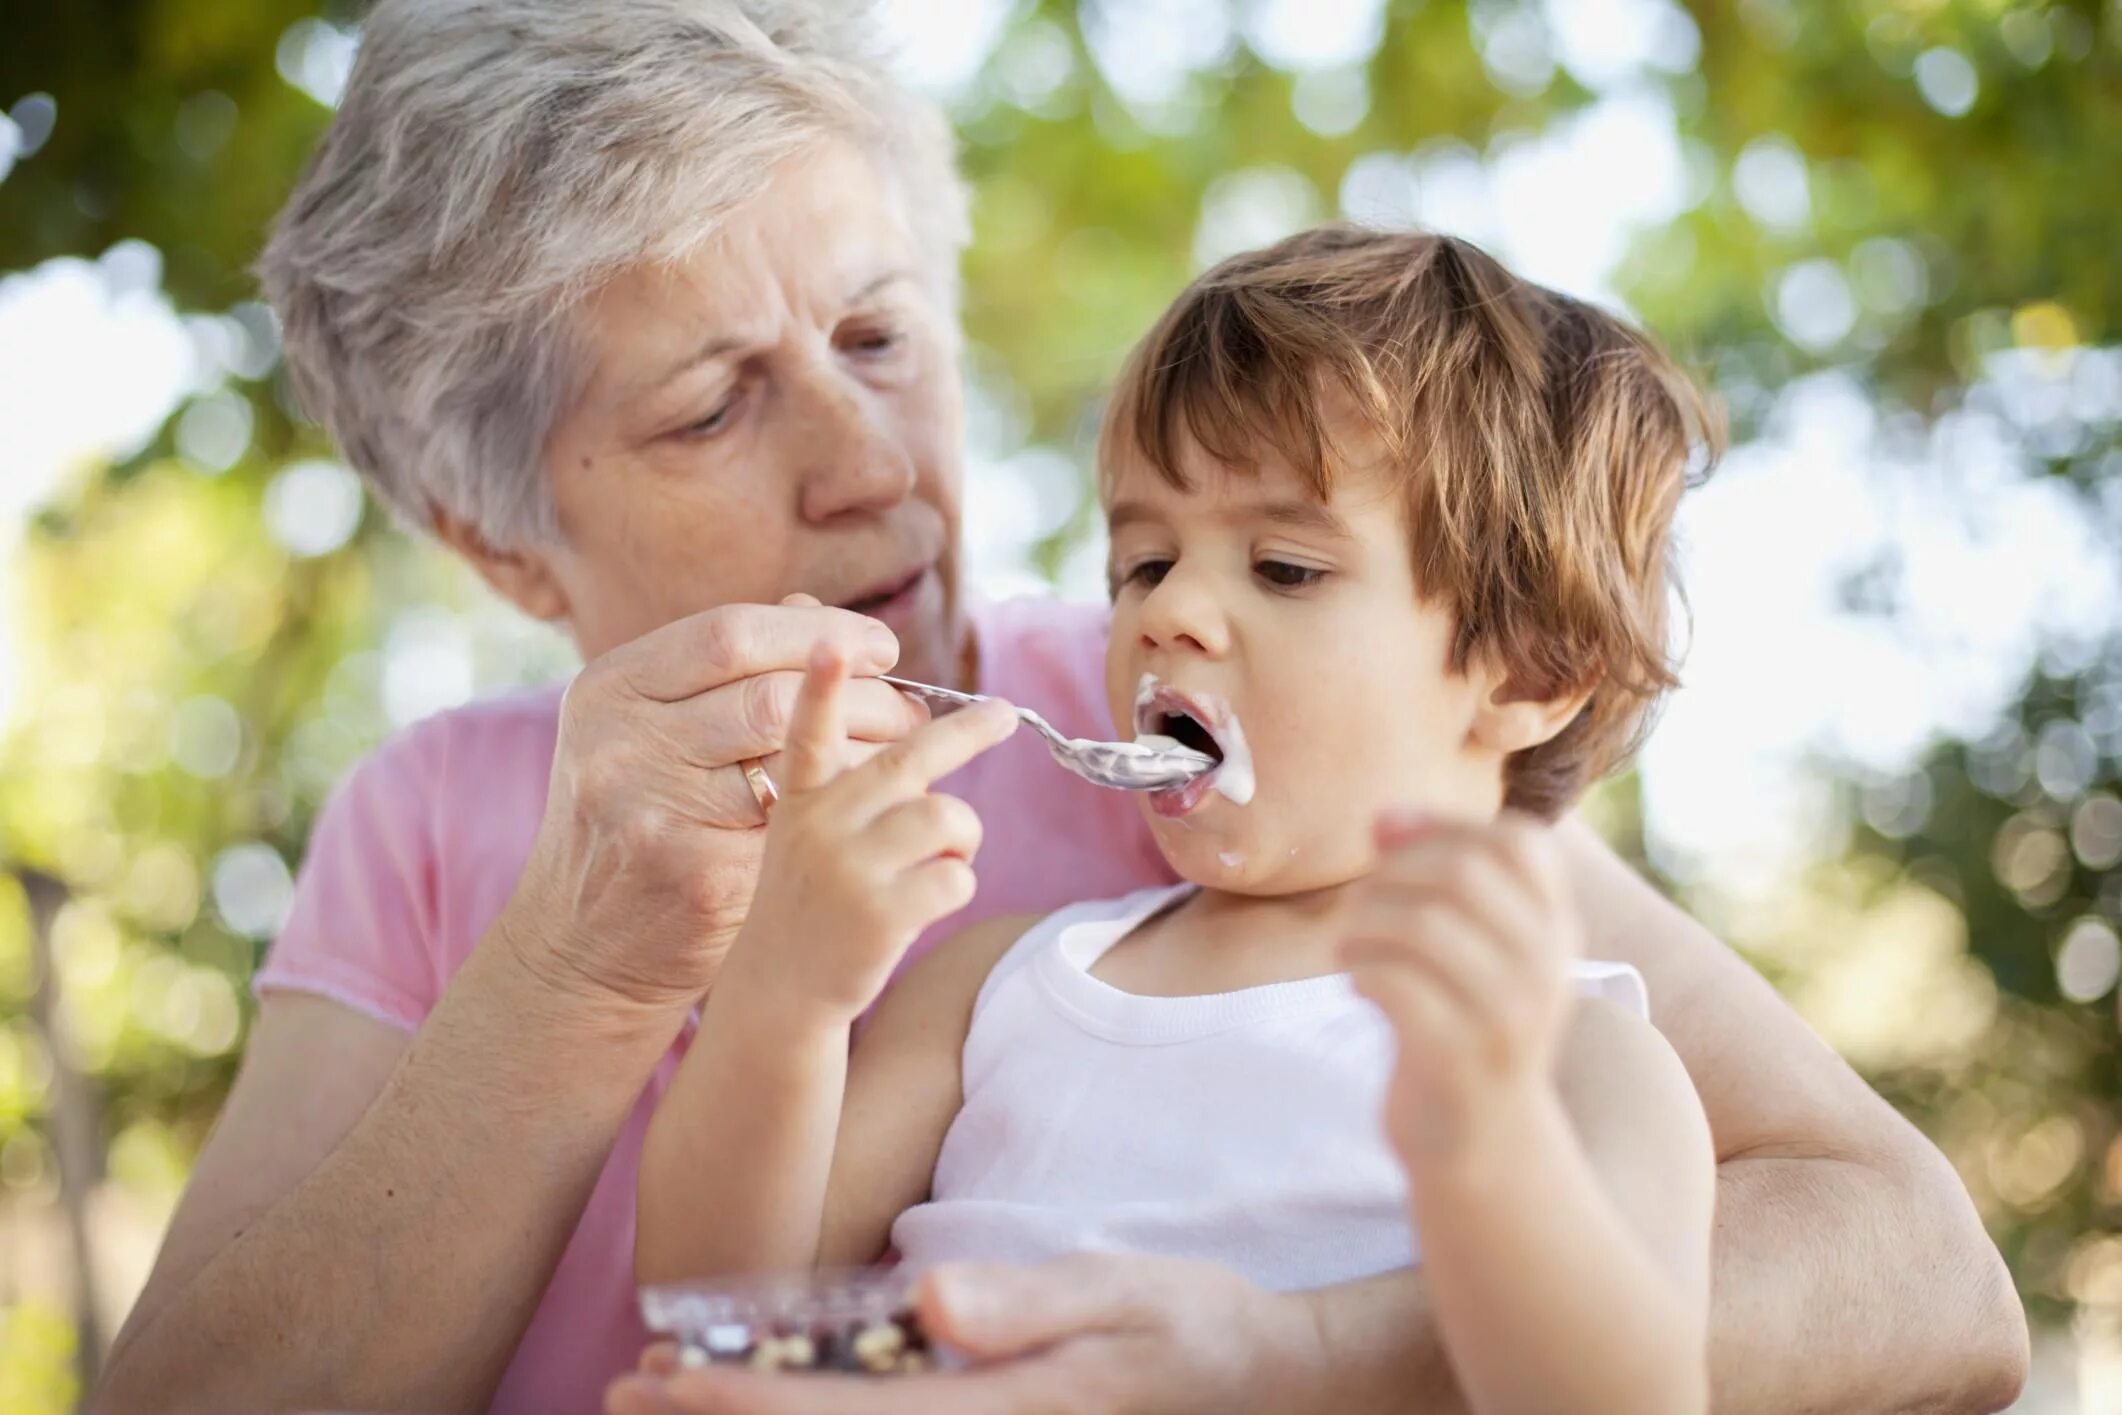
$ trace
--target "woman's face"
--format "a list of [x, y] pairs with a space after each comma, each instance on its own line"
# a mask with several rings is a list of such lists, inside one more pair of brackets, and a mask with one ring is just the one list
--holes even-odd
[[592, 370], [584, 393], [548, 443], [562, 542], [513, 556], [527, 595], [494, 578], [532, 612], [564, 620], [588, 658], [680, 617], [729, 602], [775, 602], [796, 591], [879, 618], [899, 636], [904, 672], [944, 682], [956, 663], [962, 408], [955, 333], [933, 289], [897, 192], [854, 147], [830, 143], [791, 160], [689, 260], [634, 269], [601, 289], [577, 315]]

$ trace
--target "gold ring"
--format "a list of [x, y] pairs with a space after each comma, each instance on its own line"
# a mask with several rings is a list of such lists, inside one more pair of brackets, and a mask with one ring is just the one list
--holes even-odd
[[780, 793], [764, 769], [761, 758], [742, 759], [739, 765], [764, 818], [769, 817], [773, 808], [778, 801]]

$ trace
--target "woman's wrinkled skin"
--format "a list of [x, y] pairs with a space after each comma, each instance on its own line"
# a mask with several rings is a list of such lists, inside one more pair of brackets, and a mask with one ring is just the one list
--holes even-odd
[[[565, 624], [591, 665], [569, 691], [555, 771], [556, 796], [525, 879], [534, 907], [510, 912], [527, 925], [574, 917], [572, 935], [634, 942], [573, 965], [638, 1001], [697, 997], [741, 917], [759, 841], [743, 828], [759, 820], [751, 789], [731, 764], [762, 752], [770, 777], [802, 665], [801, 638], [827, 623], [849, 636], [852, 668], [957, 682], [966, 644], [957, 559], [963, 451], [954, 331], [924, 271], [898, 196], [863, 153], [835, 143], [791, 162], [687, 261], [633, 270], [600, 291], [582, 310], [579, 336], [591, 373], [577, 407], [555, 430], [549, 462], [563, 543], [503, 553], [446, 520], [443, 533], [522, 609]], [[872, 678], [848, 686], [851, 735], [887, 743], [923, 719], [923, 711]], [[756, 610], [697, 617], [718, 607], [786, 603], [792, 595], [827, 606], [798, 618]], [[655, 898], [668, 901], [653, 920], [634, 916]], [[618, 852], [598, 850], [592, 835], [625, 844]], [[606, 900], [625, 916], [602, 920]]]

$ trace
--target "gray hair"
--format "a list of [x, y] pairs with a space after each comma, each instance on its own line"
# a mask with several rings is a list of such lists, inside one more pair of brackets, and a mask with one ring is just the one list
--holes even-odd
[[828, 135], [859, 141], [897, 183], [946, 316], [956, 319], [956, 262], [967, 236], [966, 204], [947, 124], [934, 106], [899, 87], [883, 68], [865, 0], [379, 0], [365, 20], [358, 55], [337, 113], [278, 219], [257, 271], [283, 327], [285, 353], [298, 394], [384, 501], [416, 526], [441, 507], [501, 547], [554, 539], [558, 529], [542, 460], [549, 433], [583, 386], [566, 316], [597, 283], [638, 261], [678, 259], [711, 235], [725, 213], [761, 189], [774, 164]]

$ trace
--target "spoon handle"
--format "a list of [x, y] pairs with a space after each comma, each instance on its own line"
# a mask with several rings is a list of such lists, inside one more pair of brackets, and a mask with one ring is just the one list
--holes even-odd
[[972, 705], [986, 700], [983, 695], [962, 693], [954, 690], [887, 675], [879, 675], [879, 680], [914, 696], [959, 705]]

